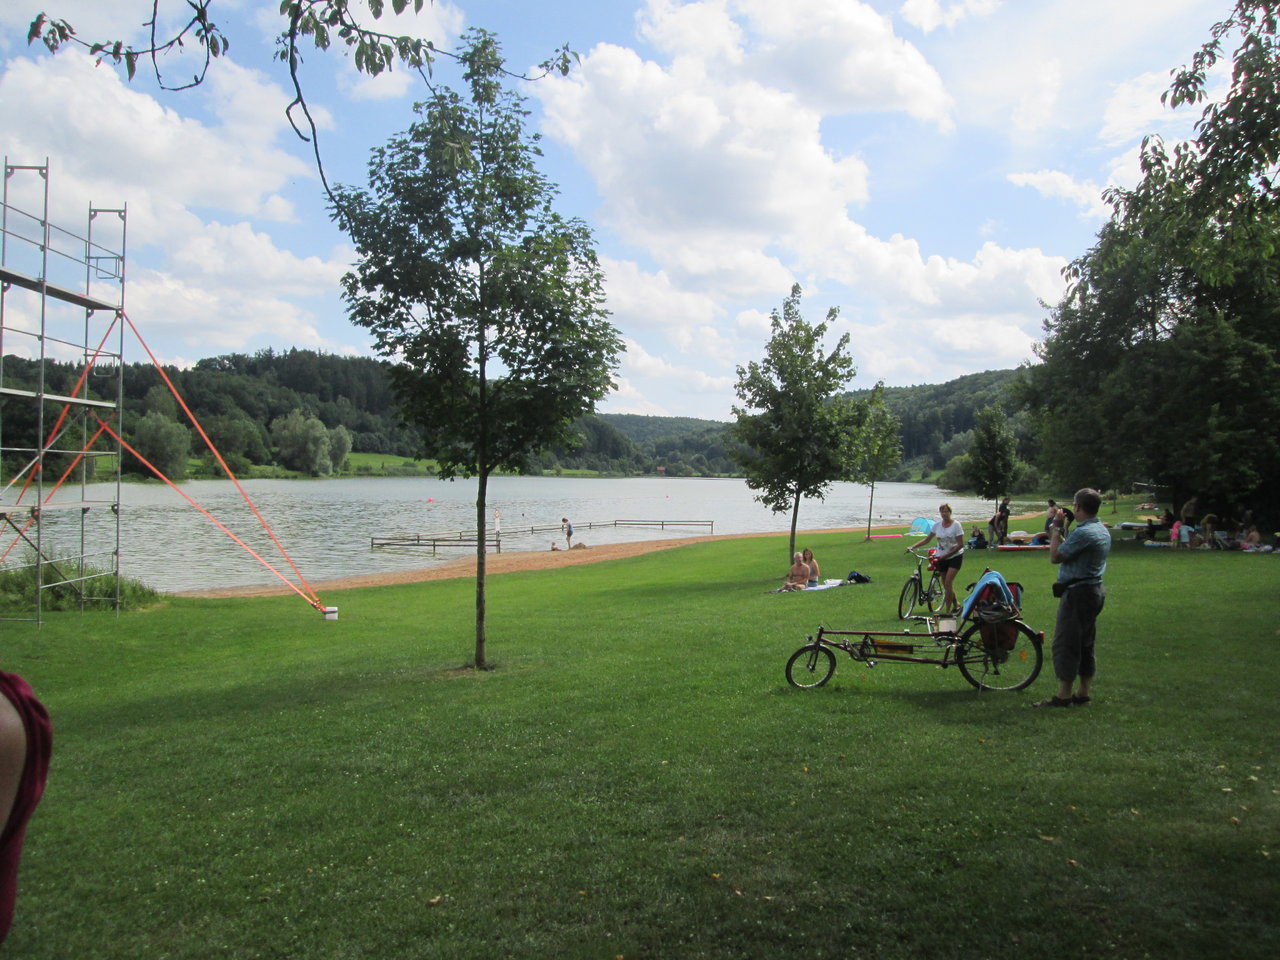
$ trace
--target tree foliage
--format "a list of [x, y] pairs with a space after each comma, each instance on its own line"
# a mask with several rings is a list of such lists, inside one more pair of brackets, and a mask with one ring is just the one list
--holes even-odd
[[1280, 437], [1271, 427], [1280, 411], [1280, 286], [1280, 210], [1276, 188], [1277, 158], [1280, 154], [1280, 50], [1272, 4], [1241, 0], [1188, 65], [1177, 71], [1165, 100], [1173, 106], [1205, 103], [1210, 70], [1234, 43], [1232, 78], [1226, 95], [1204, 107], [1193, 140], [1170, 147], [1154, 136], [1143, 142], [1141, 182], [1133, 189], [1107, 193], [1115, 211], [1091, 249], [1069, 267], [1070, 288], [1049, 318], [1040, 354], [1045, 363], [1032, 372], [1030, 394], [1040, 410], [1041, 444], [1046, 464], [1065, 486], [1117, 486], [1139, 480], [1168, 486], [1175, 501], [1193, 491], [1222, 513], [1245, 506], [1272, 507], [1280, 490]]
[[277, 448], [279, 461], [289, 469], [315, 476], [323, 476], [332, 472], [333, 464], [330, 453], [331, 448], [329, 432], [318, 418], [305, 416], [300, 410], [293, 410], [286, 416], [278, 418], [272, 422], [270, 429], [272, 440]]
[[994, 500], [1010, 492], [1016, 470], [1015, 441], [1002, 408], [998, 405], [987, 407], [978, 412], [972, 443], [968, 452], [970, 477], [981, 497]]
[[775, 308], [771, 315], [771, 335], [763, 360], [737, 367], [736, 393], [743, 406], [734, 406], [734, 436], [743, 446], [735, 453], [750, 489], [758, 491], [756, 499], [777, 513], [792, 511], [789, 554], [794, 552], [799, 508], [804, 497], [821, 497], [833, 481], [850, 477], [856, 468], [862, 431], [870, 405], [853, 401], [839, 393], [856, 372], [852, 358], [845, 352], [849, 338], [846, 333], [829, 352], [823, 347], [829, 324], [839, 315], [836, 307], [829, 310], [825, 321], [811, 326], [800, 314], [801, 287], [796, 284], [784, 301], [781, 315]]
[[183, 479], [186, 474], [191, 438], [189, 430], [181, 424], [157, 412], [149, 412], [143, 416], [134, 428], [131, 444], [138, 453], [164, 475], [173, 480]]
[[477, 477], [477, 571], [476, 668], [485, 667], [484, 578], [487, 479], [495, 469], [526, 472], [541, 449], [572, 439], [571, 425], [611, 389], [621, 342], [603, 307], [603, 280], [589, 229], [582, 221], [562, 219], [551, 207], [557, 190], [537, 169], [537, 136], [527, 131], [523, 100], [503, 85], [503, 63], [495, 38], [483, 31], [469, 31], [457, 56], [464, 66], [467, 98], [444, 86], [416, 108], [420, 120], [371, 156], [368, 190], [337, 187], [333, 215], [354, 240], [360, 260], [342, 282], [352, 321], [372, 331], [378, 352], [394, 360], [389, 372], [406, 416], [419, 429], [425, 454], [439, 461], [442, 475]]
[[[899, 420], [903, 457], [936, 468], [943, 466], [950, 457], [943, 448], [956, 437], [972, 430], [975, 425], [977, 411], [994, 403], [1001, 403], [1011, 410], [1018, 404], [1010, 394], [1020, 375], [1018, 370], [998, 370], [965, 375], [941, 384], [886, 387], [880, 391], [884, 407]], [[873, 389], [851, 392], [853, 399], [868, 399], [873, 395]]]

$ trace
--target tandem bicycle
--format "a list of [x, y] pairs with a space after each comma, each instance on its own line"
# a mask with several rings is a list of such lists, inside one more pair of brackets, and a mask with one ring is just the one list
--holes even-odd
[[822, 687], [834, 675], [840, 650], [870, 668], [885, 662], [931, 664], [945, 669], [954, 666], [967, 681], [979, 690], [1012, 691], [1024, 689], [1037, 678], [1043, 663], [1044, 633], [1035, 631], [1022, 620], [1018, 603], [1022, 591], [1019, 584], [1007, 583], [1005, 599], [989, 599], [1000, 591], [986, 589], [993, 580], [988, 570], [965, 603], [960, 617], [917, 616], [926, 628], [924, 633], [860, 630], [836, 630], [821, 626], [787, 661], [785, 673], [790, 685], [802, 688]]

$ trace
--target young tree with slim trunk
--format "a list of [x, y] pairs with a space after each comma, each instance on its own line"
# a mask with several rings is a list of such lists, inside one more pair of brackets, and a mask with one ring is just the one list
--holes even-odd
[[342, 283], [353, 322], [373, 332], [377, 350], [392, 360], [391, 380], [406, 417], [420, 430], [425, 455], [439, 461], [441, 477], [476, 477], [477, 552], [475, 667], [486, 668], [485, 597], [486, 484], [494, 470], [525, 471], [537, 453], [570, 438], [570, 426], [610, 390], [622, 342], [603, 309], [603, 280], [589, 229], [581, 221], [561, 219], [550, 207], [557, 190], [536, 170], [537, 136], [526, 131], [522, 99], [503, 87], [503, 63], [495, 38], [482, 31], [470, 31], [456, 56], [463, 62], [467, 97], [441, 86], [418, 108], [419, 120], [372, 155], [368, 191], [338, 186], [333, 215], [354, 240], [360, 259]]
[[969, 474], [980, 496], [995, 500], [1008, 493], [1012, 484], [1016, 467], [1016, 440], [1009, 426], [1003, 410], [998, 404], [983, 408], [977, 413], [972, 444], [969, 450]]
[[867, 528], [867, 537], [870, 538], [876, 481], [899, 463], [901, 456], [901, 422], [883, 404], [883, 382], [879, 382], [866, 402], [867, 414], [851, 479], [870, 486]]
[[832, 481], [849, 477], [854, 469], [859, 437], [867, 415], [867, 407], [837, 394], [856, 373], [852, 358], [845, 353], [849, 336], [842, 336], [832, 351], [826, 353], [823, 343], [829, 325], [838, 315], [837, 307], [829, 309], [826, 322], [811, 326], [800, 314], [801, 287], [795, 284], [781, 311], [772, 311], [772, 335], [763, 360], [737, 368], [736, 394], [745, 406], [732, 408], [736, 419], [732, 432], [744, 447], [733, 454], [746, 476], [748, 488], [758, 491], [756, 498], [776, 512], [792, 511], [789, 556], [794, 553], [798, 514], [803, 497], [822, 496]]

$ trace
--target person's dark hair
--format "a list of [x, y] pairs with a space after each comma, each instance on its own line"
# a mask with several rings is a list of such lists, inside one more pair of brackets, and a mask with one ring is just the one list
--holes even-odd
[[1083, 488], [1075, 494], [1075, 504], [1091, 515], [1096, 515], [1100, 509], [1102, 501], [1102, 497], [1097, 490], [1090, 488]]

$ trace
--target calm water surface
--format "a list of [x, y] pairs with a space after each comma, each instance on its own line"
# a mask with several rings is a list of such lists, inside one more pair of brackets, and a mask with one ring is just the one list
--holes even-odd
[[[475, 548], [445, 547], [434, 558], [429, 547], [371, 547], [369, 538], [475, 529], [475, 482], [416, 478], [363, 478], [355, 479], [242, 481], [255, 504], [307, 581], [426, 567], [465, 555]], [[776, 514], [757, 502], [742, 480], [651, 478], [605, 479], [497, 477], [489, 481], [489, 520], [500, 509], [504, 551], [549, 549], [563, 515], [572, 519], [578, 531], [574, 539], [590, 545], [698, 535], [789, 531], [790, 513]], [[165, 591], [279, 583], [275, 576], [175, 491], [163, 485], [125, 484], [122, 495], [121, 573]], [[935, 519], [938, 503], [949, 500], [959, 521], [985, 521], [992, 513], [992, 503], [945, 493], [926, 484], [880, 483], [876, 485], [872, 524], [908, 523], [919, 515]], [[184, 482], [180, 489], [286, 574], [289, 568], [231, 482], [209, 480]], [[800, 510], [799, 529], [866, 528], [870, 488], [837, 482], [823, 500], [804, 500]], [[66, 552], [77, 553], [78, 526], [71, 517], [46, 512], [45, 537]], [[714, 521], [712, 532], [704, 526], [587, 528], [588, 523], [615, 520]], [[106, 510], [89, 511], [90, 543], [111, 543], [111, 517]], [[86, 499], [112, 499], [114, 487], [89, 488]]]

